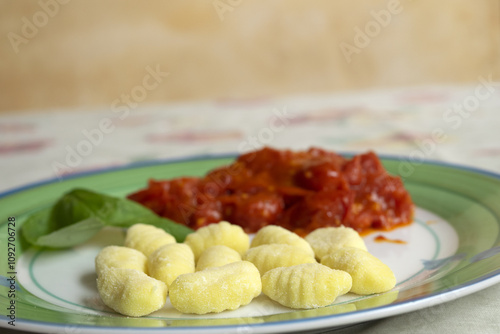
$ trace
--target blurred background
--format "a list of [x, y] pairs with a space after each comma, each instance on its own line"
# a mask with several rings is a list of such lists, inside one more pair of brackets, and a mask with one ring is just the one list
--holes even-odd
[[134, 101], [159, 103], [175, 101], [217, 99], [253, 99], [301, 93], [320, 93], [358, 89], [436, 84], [464, 84], [478, 81], [479, 77], [500, 80], [500, 2], [496, 0], [414, 0], [312, 1], [288, 0], [173, 0], [165, 1], [79, 0], [1, 0], [0, 5], [0, 112], [16, 112], [64, 108], [113, 107], [118, 99], [126, 104], [128, 95]]

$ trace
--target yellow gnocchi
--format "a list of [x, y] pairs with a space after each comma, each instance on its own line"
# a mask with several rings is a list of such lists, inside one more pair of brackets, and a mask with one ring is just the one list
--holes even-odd
[[217, 245], [208, 248], [203, 251], [200, 256], [196, 264], [196, 271], [200, 271], [208, 268], [215, 267], [219, 267], [230, 263], [237, 262], [242, 260], [240, 254], [233, 249], [223, 245]]
[[148, 257], [147, 266], [148, 272], [150, 276], [163, 282], [169, 286], [180, 274], [191, 273], [195, 271], [195, 264], [194, 255], [190, 247], [184, 244], [171, 243], [173, 244], [168, 244], [159, 248]]
[[307, 263], [289, 267], [281, 267], [273, 269], [265, 273], [262, 277], [262, 290], [265, 295], [284, 306], [296, 309], [301, 309], [316, 308], [332, 304], [338, 296], [345, 294], [351, 289], [352, 281], [351, 276], [344, 271], [334, 270], [318, 263]]
[[219, 245], [224, 245], [235, 250], [242, 256], [249, 248], [249, 237], [240, 226], [231, 224], [227, 222], [223, 221], [218, 223], [205, 226], [199, 229], [195, 232], [188, 235], [185, 240], [185, 243], [190, 246], [193, 251], [196, 261], [200, 257], [201, 253], [206, 249], [212, 246]]
[[242, 259], [252, 262], [258, 269], [261, 275], [272, 269], [279, 267], [286, 267], [306, 263], [316, 263], [314, 256], [310, 253], [305, 251], [301, 248], [285, 244], [266, 244], [249, 249]]
[[125, 246], [141, 251], [147, 257], [157, 249], [162, 246], [167, 244], [176, 243], [176, 241], [174, 237], [166, 232], [162, 229], [151, 225], [141, 224], [135, 224], [128, 229], [125, 240]]
[[389, 267], [377, 258], [368, 252], [358, 248], [351, 247], [347, 247], [338, 250], [322, 258], [321, 263], [331, 268], [346, 271], [352, 276], [352, 285], [351, 292], [362, 295], [385, 292], [392, 289], [396, 283], [396, 279], [394, 274]]
[[315, 230], [306, 236], [305, 240], [309, 243], [314, 251], [316, 257], [319, 261], [324, 256], [338, 249], [345, 247], [355, 247], [366, 251], [367, 249], [365, 244], [358, 232], [351, 228], [342, 226], [337, 227], [332, 227], [320, 228]]
[[109, 246], [102, 249], [95, 259], [98, 291], [104, 304], [121, 314], [129, 316], [141, 316], [149, 314], [163, 307], [169, 293], [172, 306], [182, 313], [203, 314], [233, 310], [248, 304], [262, 292], [271, 299], [287, 307], [298, 309], [312, 309], [332, 304], [337, 297], [350, 291], [359, 294], [370, 294], [388, 291], [395, 286], [396, 280], [390, 268], [368, 252], [363, 240], [355, 230], [341, 226], [316, 229], [304, 239], [280, 226], [270, 225], [263, 228], [256, 234], [251, 243], [249, 237], [240, 226], [223, 221], [199, 229], [187, 236], [183, 244], [176, 243], [175, 238], [163, 230], [150, 225], [137, 224], [129, 228], [126, 236], [125, 247]]
[[167, 286], [162, 282], [153, 278], [138, 270], [131, 269], [107, 267], [103, 269], [97, 279], [97, 288], [100, 296], [105, 305], [119, 313], [124, 315], [137, 317], [149, 314], [163, 307], [166, 301], [168, 290]]
[[107, 246], [101, 250], [95, 259], [95, 265], [96, 275], [100, 276], [102, 271], [106, 268], [116, 268], [135, 269], [146, 273], [147, 265], [147, 259], [145, 255], [139, 251], [131, 248], [118, 246]]
[[314, 255], [314, 252], [308, 242], [296, 234], [282, 227], [275, 225], [269, 225], [262, 228], [257, 232], [252, 241], [250, 247], [251, 248], [266, 244], [286, 244], [298, 247], [304, 250], [304, 252]]
[[225, 265], [221, 267], [214, 267], [193, 273], [181, 275], [174, 280], [170, 287], [170, 300], [174, 308], [181, 312], [198, 314], [215, 313], [221, 312], [225, 310], [233, 310], [249, 303], [257, 296], [261, 293], [262, 288], [260, 275], [257, 269], [252, 263], [245, 261], [240, 261]]

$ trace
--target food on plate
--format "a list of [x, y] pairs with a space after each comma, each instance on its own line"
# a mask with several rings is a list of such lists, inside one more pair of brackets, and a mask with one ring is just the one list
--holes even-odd
[[247, 261], [240, 261], [225, 265], [221, 267], [214, 267], [193, 273], [181, 275], [174, 281], [170, 287], [170, 300], [175, 309], [183, 313], [192, 313], [196, 314], [217, 313], [226, 310], [233, 310], [248, 304], [261, 293], [262, 288], [260, 274], [256, 267], [251, 263]]
[[326, 255], [338, 249], [345, 247], [354, 247], [362, 249], [366, 251], [367, 249], [362, 237], [353, 229], [348, 227], [341, 226], [337, 227], [318, 228], [305, 237], [305, 239], [311, 246], [318, 260], [320, 260]]
[[97, 279], [97, 288], [100, 296], [105, 305], [119, 313], [124, 315], [137, 317], [149, 314], [163, 307], [166, 301], [168, 290], [166, 284], [149, 276], [143, 272], [133, 269], [106, 267], [100, 273]]
[[352, 278], [352, 285], [351, 292], [362, 295], [385, 292], [390, 290], [396, 285], [396, 279], [394, 274], [388, 266], [367, 251], [358, 248], [350, 247], [346, 247], [337, 250], [325, 256], [321, 259], [321, 263], [333, 269], [342, 270], [349, 273]]
[[216, 245], [208, 248], [203, 251], [200, 256], [196, 264], [196, 271], [200, 271], [208, 268], [215, 267], [219, 267], [231, 263], [241, 261], [242, 259], [239, 253], [233, 249], [223, 245]]
[[135, 224], [128, 229], [125, 240], [125, 246], [136, 249], [140, 251], [148, 257], [152, 253], [158, 248], [167, 244], [175, 243], [176, 241], [174, 237], [166, 232], [162, 229], [155, 227], [151, 225], [141, 224]]
[[[131, 201], [76, 188], [65, 195], [51, 207], [31, 215], [23, 226], [23, 234], [30, 243], [43, 246], [66, 247], [86, 241], [104, 226], [128, 227], [124, 246], [105, 247], [95, 259], [98, 291], [104, 303], [121, 314], [135, 316], [150, 314], [164, 305], [169, 291], [171, 304], [181, 312], [200, 314], [232, 310], [249, 303], [262, 291], [275, 301], [292, 308], [314, 308], [331, 304], [337, 296], [350, 291], [359, 294], [379, 293], [392, 289], [396, 282], [395, 276], [387, 266], [368, 252], [359, 232], [377, 229], [386, 230], [412, 222], [413, 204], [400, 179], [387, 173], [377, 156], [371, 152], [348, 158], [317, 148], [297, 152], [266, 148], [238, 156], [234, 163], [211, 171], [204, 177], [184, 177], [161, 181], [151, 180], [147, 188], [130, 195]], [[256, 233], [251, 245], [248, 233]], [[172, 219], [179, 225], [160, 217]]]
[[190, 247], [185, 244], [172, 243], [160, 247], [153, 252], [147, 259], [147, 265], [148, 273], [150, 276], [163, 282], [168, 286], [181, 274], [190, 273], [195, 272], [195, 262], [194, 255]]
[[212, 246], [219, 245], [224, 245], [233, 249], [242, 255], [248, 250], [250, 241], [249, 242], [249, 237], [240, 226], [232, 224], [225, 221], [223, 221], [216, 224], [211, 224], [199, 229], [195, 232], [188, 235], [185, 240], [185, 243], [190, 246], [193, 251], [196, 261], [200, 257], [201, 253], [206, 249]]
[[334, 302], [337, 297], [346, 293], [351, 289], [352, 280], [350, 275], [344, 271], [339, 270], [335, 270], [318, 263], [307, 263], [288, 267], [279, 267], [266, 272], [262, 277], [262, 290], [264, 294], [273, 300], [285, 306], [296, 309], [315, 308], [329, 305]]
[[[388, 267], [368, 252], [360, 236], [355, 230], [341, 226], [336, 228], [323, 228], [311, 233], [312, 237], [307, 240], [281, 227], [267, 225], [257, 232], [255, 246], [250, 248], [249, 237], [240, 226], [223, 221], [200, 228], [189, 235], [183, 243], [177, 243], [163, 230], [142, 224], [133, 225], [128, 230], [125, 243], [140, 250], [119, 246], [109, 246], [102, 249], [95, 259], [96, 272], [98, 277], [98, 291], [104, 303], [123, 315], [134, 316], [146, 315], [162, 307], [169, 292], [171, 305], [182, 313], [204, 314], [233, 310], [248, 303], [262, 292], [273, 300], [287, 307], [306, 309], [330, 305], [337, 297], [350, 291], [359, 294], [368, 294], [388, 291], [395, 286], [395, 276]], [[326, 252], [319, 264], [316, 259], [322, 252]], [[150, 253], [147, 258], [141, 251]], [[353, 245], [361, 248], [347, 247]]]
[[150, 180], [146, 188], [129, 195], [128, 198], [149, 208], [160, 216], [166, 217], [195, 229], [224, 220], [242, 226], [247, 233], [255, 233], [262, 227], [268, 225], [279, 225], [300, 235], [304, 235], [318, 228], [343, 225], [361, 232], [371, 230], [388, 230], [411, 222], [413, 214], [413, 203], [400, 178], [389, 174], [375, 153], [369, 152], [349, 158], [316, 147], [305, 151], [276, 150], [269, 147], [239, 156], [232, 164], [209, 171], [204, 177], [186, 176], [168, 180]]
[[267, 244], [254, 247], [249, 249], [243, 257], [243, 260], [252, 262], [258, 269], [261, 275], [263, 275], [270, 270], [279, 267], [287, 267], [305, 263], [316, 263], [314, 256], [310, 253], [305, 251], [300, 247], [284, 244]]
[[88, 240], [103, 228], [112, 226], [126, 228], [138, 223], [142, 223], [159, 227], [175, 237], [178, 242], [183, 242], [186, 236], [194, 230], [183, 225], [161, 217], [147, 208], [133, 201], [123, 198], [114, 197], [86, 189], [76, 188], [62, 195], [53, 205], [29, 215], [21, 227], [22, 236], [32, 245], [54, 248], [65, 248], [80, 244]]
[[95, 259], [95, 265], [96, 275], [100, 276], [101, 272], [106, 268], [115, 268], [134, 269], [145, 273], [147, 269], [147, 257], [141, 252], [131, 248], [118, 246], [107, 246], [101, 250]]
[[314, 255], [313, 249], [311, 247], [308, 242], [296, 234], [282, 227], [274, 225], [269, 225], [264, 227], [259, 230], [251, 241], [250, 248], [256, 247], [261, 245], [270, 244], [285, 244], [298, 247], [304, 250], [304, 252]]

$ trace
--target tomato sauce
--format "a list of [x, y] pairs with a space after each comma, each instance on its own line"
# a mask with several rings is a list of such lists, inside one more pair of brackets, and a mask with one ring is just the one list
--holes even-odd
[[142, 204], [162, 216], [196, 229], [223, 220], [242, 226], [247, 233], [254, 233], [262, 227], [270, 224], [282, 226], [301, 235], [305, 235], [316, 228], [342, 225], [351, 227], [360, 232], [371, 230], [388, 230], [411, 222], [413, 214], [413, 203], [400, 178], [388, 174], [374, 152], [357, 155], [349, 159], [335, 153], [317, 148], [311, 148], [305, 151], [278, 150], [270, 148], [262, 149], [239, 156], [234, 163], [208, 172], [204, 177], [182, 177], [169, 180], [150, 180], [146, 188], [128, 196], [128, 198]]
[[379, 235], [374, 238], [374, 241], [379, 243], [383, 242], [399, 244], [406, 244], [407, 242], [402, 240], [396, 239], [390, 239], [382, 235]]

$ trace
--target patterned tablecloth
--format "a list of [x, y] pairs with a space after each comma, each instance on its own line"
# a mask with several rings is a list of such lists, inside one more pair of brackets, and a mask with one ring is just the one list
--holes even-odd
[[[480, 77], [475, 85], [455, 87], [434, 86], [386, 90], [245, 100], [224, 100], [162, 105], [148, 105], [133, 101], [114, 103], [100, 109], [90, 110], [50, 110], [19, 114], [12, 113], [0, 115], [0, 191], [6, 191], [32, 183], [53, 178], [63, 178], [72, 173], [105, 168], [154, 159], [167, 159], [201, 154], [242, 153], [265, 145], [280, 148], [305, 149], [313, 145], [341, 152], [361, 152], [372, 149], [379, 154], [399, 155], [406, 163], [400, 164], [401, 172], [418, 164], [424, 159], [443, 161], [480, 168], [500, 173], [500, 85]], [[411, 333], [446, 332], [455, 333], [499, 333], [500, 284], [487, 289], [445, 304], [407, 314], [371, 322], [340, 331], [344, 333], [358, 332], [383, 333], [407, 332]]]

